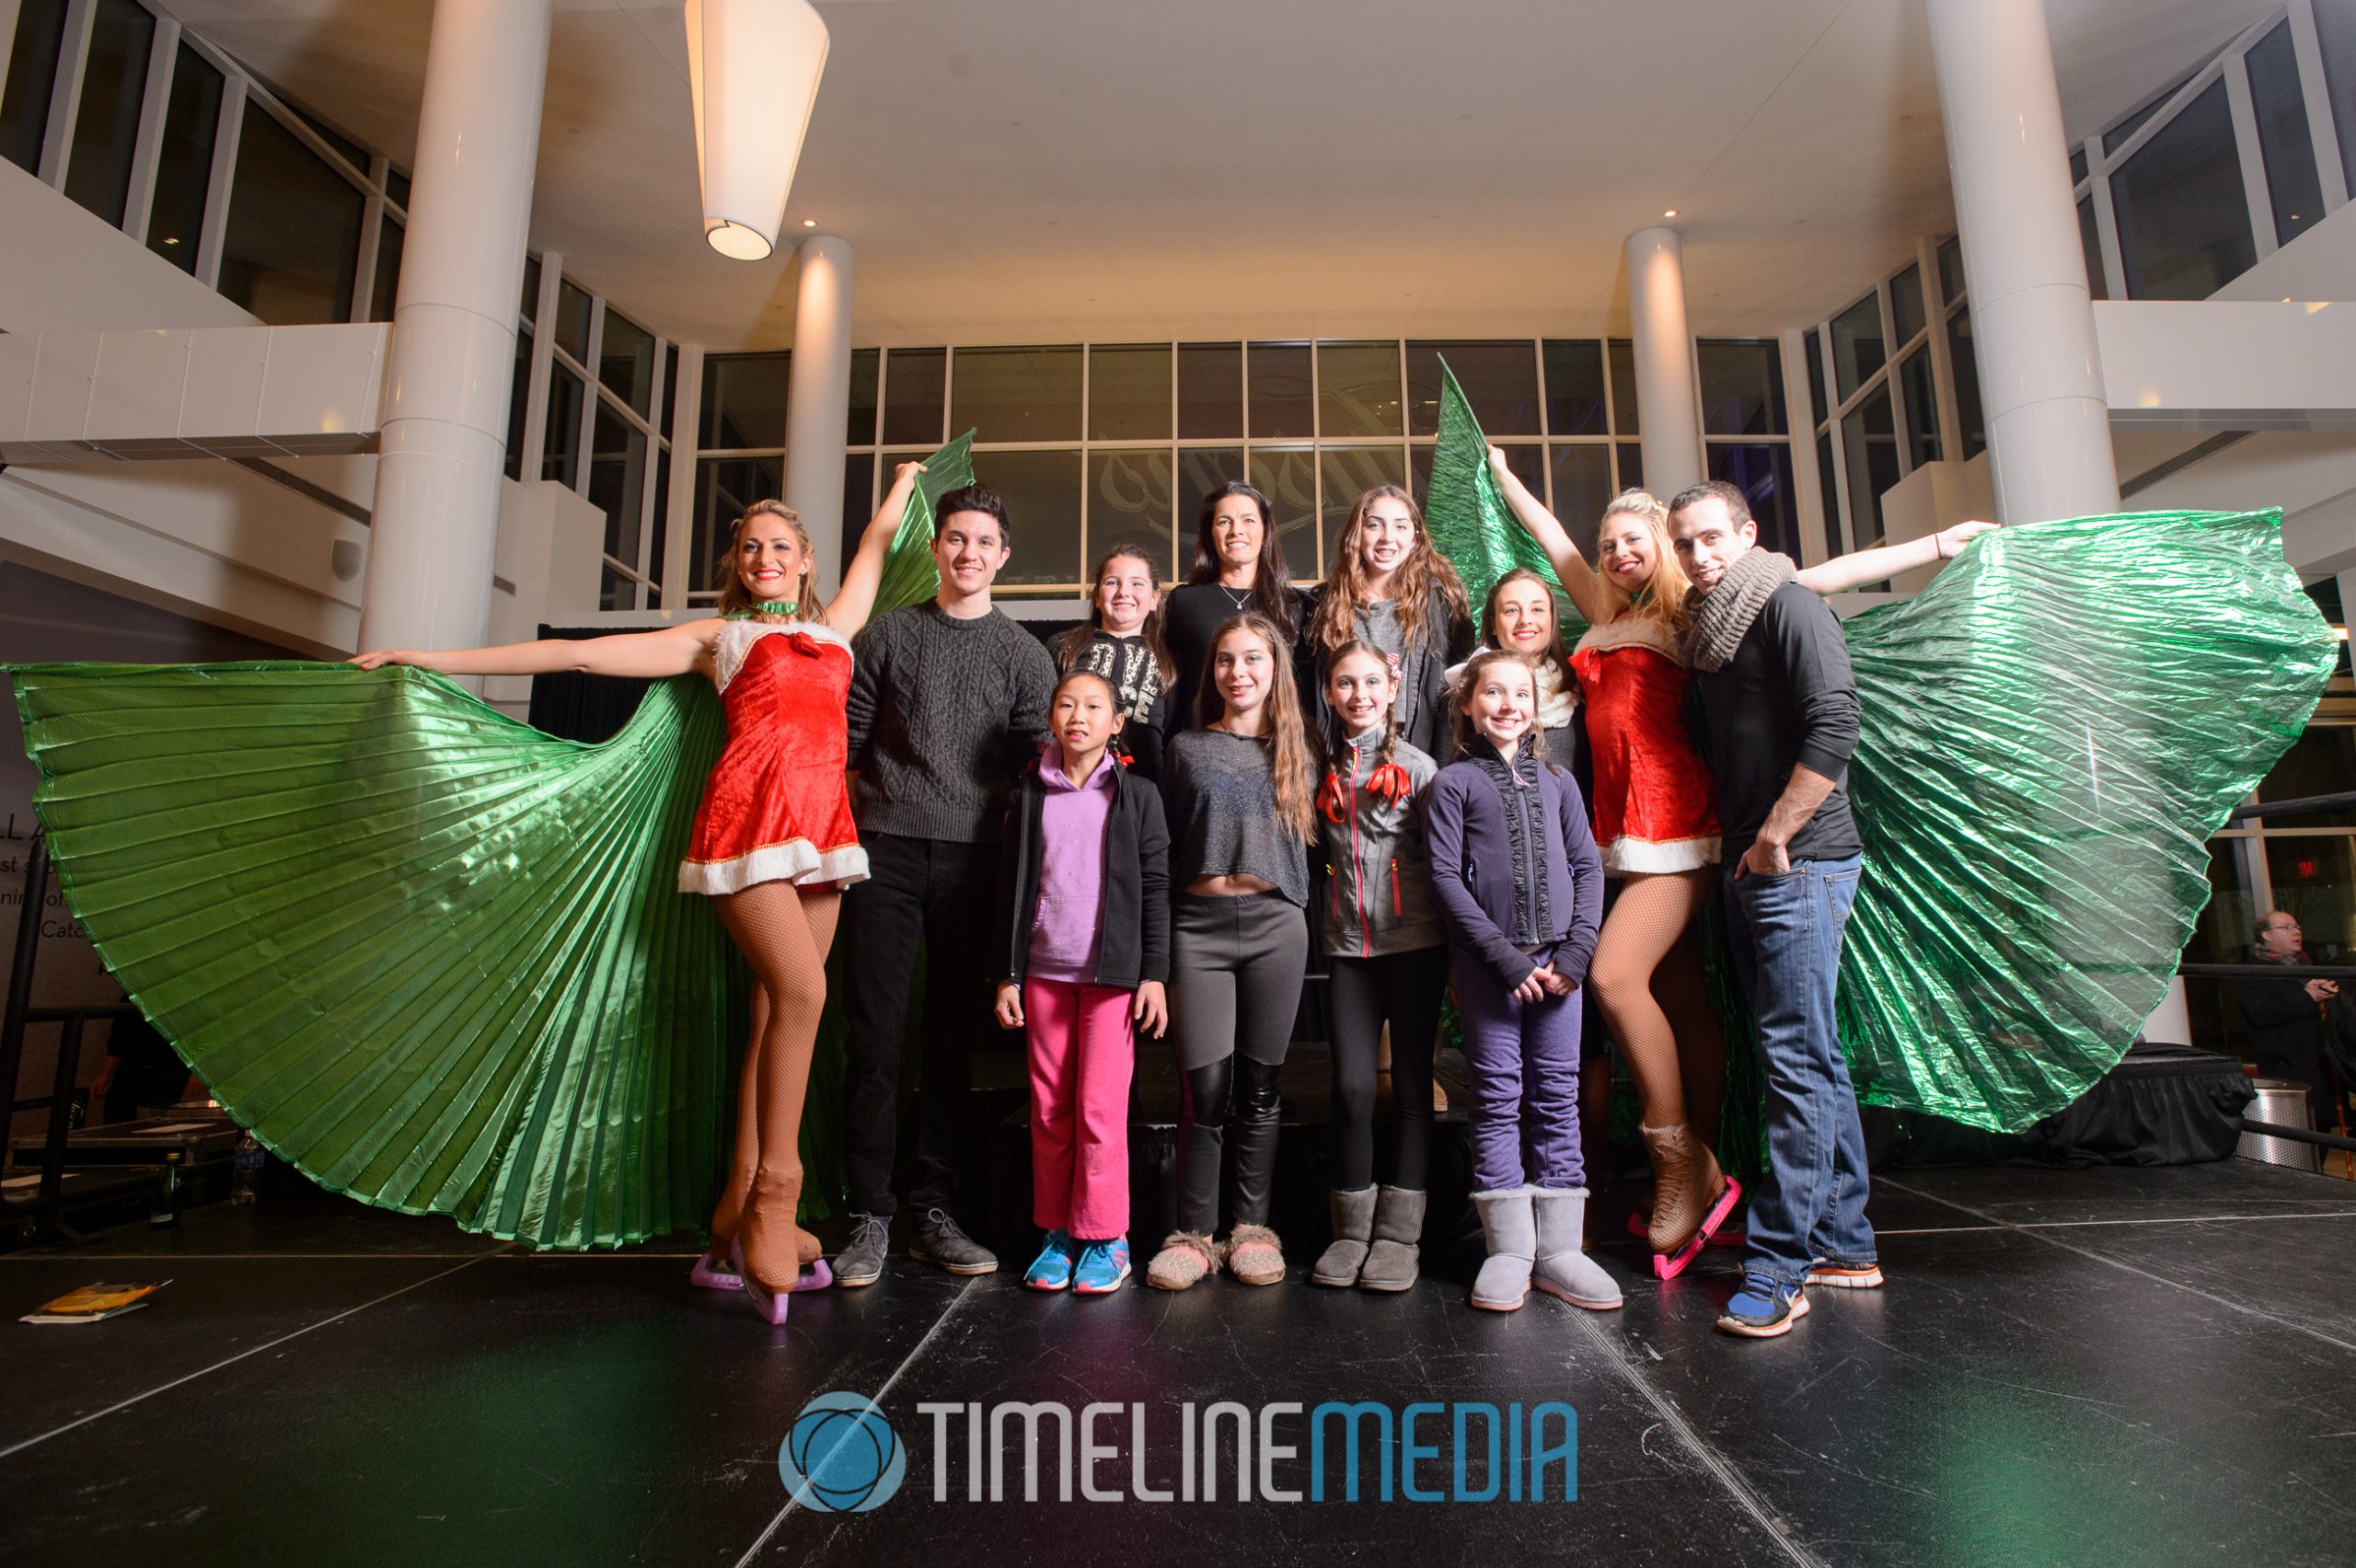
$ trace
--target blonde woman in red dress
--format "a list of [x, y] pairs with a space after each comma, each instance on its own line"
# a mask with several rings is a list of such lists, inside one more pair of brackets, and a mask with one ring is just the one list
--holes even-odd
[[[1559, 580], [1588, 626], [1572, 652], [1592, 755], [1594, 831], [1607, 874], [1622, 885], [1606, 916], [1587, 978], [1636, 1080], [1641, 1131], [1657, 1182], [1646, 1233], [1658, 1277], [1675, 1277], [1731, 1215], [1741, 1189], [1719, 1170], [1714, 1152], [1725, 1083], [1724, 1039], [1703, 975], [1694, 923], [1720, 855], [1714, 778], [1690, 740], [1685, 715], [1690, 674], [1678, 647], [1687, 583], [1667, 534], [1667, 508], [1644, 490], [1626, 490], [1610, 503], [1598, 528], [1596, 565], [1590, 567], [1560, 524], [1492, 447], [1490, 467], [1517, 517], [1548, 556]], [[1817, 594], [1831, 594], [1945, 558], [1992, 524], [1970, 522], [1911, 543], [1861, 551], [1798, 571], [1798, 581]]]
[[771, 1324], [785, 1321], [788, 1293], [829, 1283], [816, 1240], [794, 1223], [803, 1178], [798, 1137], [811, 1061], [826, 992], [825, 968], [845, 887], [867, 878], [867, 856], [857, 841], [846, 785], [846, 702], [852, 669], [850, 640], [870, 617], [894, 535], [923, 465], [903, 463], [829, 604], [817, 595], [811, 540], [795, 513], [777, 502], [759, 502], [733, 525], [718, 616], [645, 632], [445, 652], [390, 650], [360, 655], [358, 665], [410, 664], [454, 675], [534, 674], [569, 671], [641, 678], [701, 674], [714, 681], [727, 716], [727, 744], [708, 778], [679, 877], [680, 892], [711, 896], [720, 919], [751, 968], [755, 987], [732, 1170], [711, 1224], [712, 1249], [694, 1268], [695, 1283], [745, 1291]]

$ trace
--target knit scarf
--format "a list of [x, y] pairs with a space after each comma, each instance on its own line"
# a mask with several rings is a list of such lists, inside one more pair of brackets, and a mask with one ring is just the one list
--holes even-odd
[[1788, 556], [1755, 547], [1730, 563], [1713, 590], [1689, 589], [1685, 605], [1689, 624], [1682, 640], [1682, 650], [1689, 667], [1704, 673], [1721, 670], [1730, 660], [1773, 593], [1796, 578], [1796, 568]]

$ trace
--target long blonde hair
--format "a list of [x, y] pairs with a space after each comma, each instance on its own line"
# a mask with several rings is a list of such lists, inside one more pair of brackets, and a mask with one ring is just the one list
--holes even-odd
[[[1248, 611], [1227, 619], [1217, 628], [1211, 640], [1213, 673], [1218, 646], [1231, 632], [1242, 631], [1260, 640], [1267, 651], [1273, 671], [1264, 725], [1270, 745], [1270, 765], [1277, 817], [1304, 845], [1315, 841], [1312, 810], [1314, 780], [1306, 724], [1291, 663], [1290, 647], [1275, 620], [1256, 611]], [[1207, 671], [1198, 699], [1198, 722], [1207, 727], [1226, 718], [1226, 701], [1214, 674]]]
[[745, 583], [738, 558], [745, 528], [756, 517], [773, 516], [781, 519], [794, 533], [804, 559], [801, 578], [791, 597], [796, 605], [794, 615], [798, 619], [815, 620], [822, 615], [825, 607], [816, 587], [814, 561], [809, 532], [794, 510], [777, 500], [763, 500], [755, 502], [732, 525], [728, 548], [719, 573], [720, 612], [722, 616], [752, 613], [757, 602]]
[[1631, 611], [1650, 617], [1666, 631], [1676, 632], [1685, 625], [1683, 606], [1690, 583], [1678, 560], [1668, 528], [1669, 513], [1666, 505], [1646, 490], [1630, 488], [1613, 498], [1600, 519], [1599, 528], [1615, 515], [1632, 516], [1644, 524], [1653, 542], [1657, 561], [1642, 599], [1632, 599], [1607, 572], [1597, 570], [1600, 621], [1608, 623]]
[[1360, 546], [1369, 512], [1377, 500], [1392, 499], [1404, 504], [1415, 531], [1414, 544], [1393, 576], [1393, 614], [1405, 645], [1410, 649], [1429, 645], [1446, 651], [1452, 626], [1425, 627], [1436, 590], [1442, 598], [1446, 616], [1455, 624], [1470, 624], [1471, 613], [1467, 593], [1452, 564], [1433, 547], [1420, 510], [1407, 491], [1396, 485], [1380, 484], [1361, 493], [1341, 535], [1310, 632], [1312, 646], [1327, 660], [1357, 637], [1357, 613], [1370, 601]]

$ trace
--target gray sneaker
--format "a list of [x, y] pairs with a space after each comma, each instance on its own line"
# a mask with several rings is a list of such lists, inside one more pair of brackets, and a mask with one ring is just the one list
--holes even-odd
[[888, 1222], [884, 1216], [854, 1211], [849, 1216], [854, 1225], [850, 1243], [836, 1257], [833, 1267], [834, 1285], [838, 1287], [860, 1287], [872, 1285], [880, 1276], [888, 1250]]
[[966, 1236], [951, 1215], [940, 1208], [929, 1209], [917, 1227], [916, 1236], [909, 1247], [909, 1255], [917, 1260], [930, 1262], [955, 1275], [977, 1275], [994, 1273], [999, 1265], [997, 1256]]

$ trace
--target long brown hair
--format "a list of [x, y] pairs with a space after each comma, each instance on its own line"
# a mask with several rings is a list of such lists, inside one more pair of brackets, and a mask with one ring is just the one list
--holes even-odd
[[[1094, 633], [1103, 629], [1102, 606], [1096, 601], [1096, 592], [1114, 560], [1134, 559], [1144, 565], [1150, 578], [1156, 563], [1142, 547], [1124, 544], [1112, 548], [1099, 559], [1090, 577], [1090, 609], [1087, 620], [1057, 635], [1050, 643], [1050, 651], [1059, 670], [1068, 673], [1079, 656], [1089, 645]], [[1163, 634], [1161, 607], [1158, 598], [1156, 607], [1146, 616], [1138, 636], [1154, 661], [1162, 689], [1169, 690], [1177, 683], [1177, 668]]]
[[1412, 649], [1427, 642], [1445, 647], [1450, 626], [1425, 627], [1436, 591], [1442, 599], [1443, 612], [1453, 624], [1471, 621], [1469, 600], [1456, 570], [1432, 545], [1420, 511], [1406, 490], [1396, 485], [1381, 484], [1366, 490], [1358, 499], [1341, 535], [1311, 629], [1311, 643], [1326, 659], [1357, 636], [1357, 615], [1370, 601], [1360, 546], [1371, 504], [1388, 498], [1404, 503], [1415, 528], [1415, 543], [1393, 576], [1393, 613], [1405, 643]]
[[1544, 733], [1535, 711], [1536, 688], [1535, 667], [1524, 655], [1492, 649], [1475, 654], [1466, 664], [1455, 691], [1455, 732], [1459, 751], [1468, 751], [1475, 738], [1482, 738], [1469, 710], [1470, 699], [1485, 667], [1500, 662], [1514, 663], [1531, 672], [1533, 709], [1521, 744], [1533, 756], [1545, 757]]
[[1643, 599], [1632, 600], [1605, 571], [1597, 570], [1600, 620], [1608, 623], [1631, 611], [1652, 617], [1667, 631], [1674, 632], [1685, 626], [1684, 605], [1690, 583], [1679, 562], [1669, 531], [1669, 509], [1657, 498], [1643, 489], [1630, 489], [1612, 498], [1600, 520], [1599, 528], [1615, 515], [1632, 516], [1646, 525], [1655, 548], [1656, 563]]
[[1575, 688], [1576, 679], [1569, 668], [1563, 642], [1560, 610], [1553, 601], [1553, 591], [1542, 574], [1530, 568], [1518, 567], [1507, 571], [1493, 584], [1484, 606], [1481, 635], [1489, 648], [1504, 649], [1497, 629], [1499, 597], [1507, 587], [1522, 582], [1535, 583], [1546, 594], [1553, 623], [1553, 636], [1542, 657], [1554, 665], [1566, 691]]
[[[1347, 721], [1329, 698], [1327, 702], [1329, 723], [1322, 739], [1327, 765], [1330, 768], [1346, 748], [1349, 733]], [[1388, 656], [1364, 640], [1354, 639], [1327, 658], [1324, 666], [1328, 682], [1344, 660], [1356, 654], [1369, 657], [1391, 674]], [[1392, 701], [1386, 707], [1383, 718], [1383, 734], [1379, 752], [1377, 767], [1392, 765], [1399, 743], [1395, 675], [1392, 676], [1393, 691]]]
[[1260, 640], [1267, 651], [1273, 670], [1264, 724], [1270, 744], [1270, 765], [1277, 817], [1304, 845], [1314, 841], [1312, 809], [1314, 780], [1301, 703], [1292, 668], [1290, 647], [1276, 622], [1256, 611], [1247, 611], [1221, 622], [1211, 638], [1212, 663], [1203, 681], [1197, 706], [1199, 721], [1205, 728], [1226, 718], [1226, 701], [1215, 675], [1217, 651], [1226, 637], [1240, 630]]
[[752, 614], [757, 602], [745, 583], [738, 558], [745, 529], [756, 517], [775, 516], [784, 521], [797, 537], [804, 562], [800, 582], [792, 594], [796, 618], [812, 621], [821, 617], [825, 605], [817, 591], [810, 534], [795, 511], [778, 500], [757, 500], [732, 525], [728, 547], [718, 574], [721, 615]]
[[1186, 582], [1192, 585], [1217, 582], [1221, 565], [1212, 529], [1221, 501], [1240, 496], [1253, 502], [1263, 525], [1263, 541], [1248, 606], [1285, 630], [1289, 643], [1298, 617], [1288, 579], [1289, 574], [1268, 496], [1251, 484], [1237, 480], [1223, 483], [1207, 493], [1199, 509], [1195, 557]]

